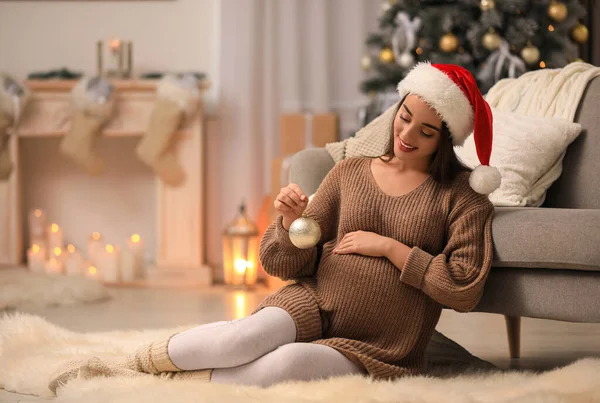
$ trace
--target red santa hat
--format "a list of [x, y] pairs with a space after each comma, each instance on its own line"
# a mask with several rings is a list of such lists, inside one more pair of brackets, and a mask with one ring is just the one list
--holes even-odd
[[421, 62], [416, 65], [398, 85], [398, 91], [401, 97], [411, 94], [418, 96], [434, 108], [448, 127], [452, 137], [453, 144], [458, 146], [462, 145], [468, 136], [473, 132], [476, 151], [481, 165], [475, 168], [470, 177], [470, 185], [477, 192], [483, 194], [491, 193], [500, 186], [501, 175], [497, 169], [489, 166], [490, 157], [492, 149], [493, 129], [493, 118], [489, 104], [485, 101], [471, 73], [463, 67], [449, 64], [432, 64], [428, 62]]

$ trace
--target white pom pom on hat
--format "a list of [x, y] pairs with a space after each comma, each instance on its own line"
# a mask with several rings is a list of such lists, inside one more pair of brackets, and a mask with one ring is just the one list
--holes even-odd
[[490, 106], [483, 97], [472, 74], [466, 69], [458, 65], [444, 64], [432, 64], [428, 62], [419, 62], [398, 85], [398, 92], [401, 97], [411, 94], [417, 95], [434, 108], [448, 127], [452, 136], [453, 145], [462, 145], [467, 137], [473, 133], [477, 153], [481, 166], [476, 167], [470, 177], [470, 186], [477, 192], [483, 194], [490, 194], [500, 186], [501, 176], [497, 169], [489, 165], [492, 148], [493, 132], [493, 118]]

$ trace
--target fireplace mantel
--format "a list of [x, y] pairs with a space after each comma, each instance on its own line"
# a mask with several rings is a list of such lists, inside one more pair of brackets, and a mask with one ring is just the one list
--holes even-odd
[[[185, 123], [178, 134], [177, 157], [186, 173], [186, 182], [178, 187], [170, 187], [155, 178], [156, 188], [156, 266], [150, 272], [163, 274], [162, 278], [155, 280], [165, 286], [170, 281], [178, 282], [185, 281], [175, 273], [194, 274], [186, 277], [196, 283], [208, 284], [210, 280], [210, 269], [205, 265], [203, 197], [204, 161], [204, 116], [201, 108], [196, 116]], [[19, 138], [25, 137], [32, 138], [64, 135], [69, 130], [71, 110], [70, 92], [76, 80], [25, 81], [32, 95], [10, 144], [10, 149], [15, 168], [9, 180], [0, 184], [0, 206], [5, 205], [4, 214], [0, 219], [0, 264], [22, 265], [24, 247], [22, 243], [23, 215], [21, 208], [21, 191], [22, 187], [19, 163]], [[114, 80], [116, 102], [115, 115], [103, 132], [103, 136], [143, 136], [155, 101], [155, 80]], [[201, 89], [206, 89], [209, 85], [203, 84]]]

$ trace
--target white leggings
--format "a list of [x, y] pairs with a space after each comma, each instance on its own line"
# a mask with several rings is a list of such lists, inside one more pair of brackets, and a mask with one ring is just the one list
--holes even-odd
[[228, 322], [218, 322], [199, 326], [173, 336], [168, 345], [168, 354], [175, 366], [183, 370], [213, 369], [211, 381], [217, 383], [255, 385], [264, 387], [286, 381], [305, 381], [354, 374], [364, 374], [363, 369], [355, 364], [335, 349], [323, 345], [307, 343], [295, 343], [296, 327], [292, 318], [285, 310], [274, 307], [265, 307], [255, 314], [242, 319]]

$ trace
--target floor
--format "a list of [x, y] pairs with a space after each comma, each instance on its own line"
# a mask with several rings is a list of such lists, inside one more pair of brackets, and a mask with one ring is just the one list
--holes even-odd
[[[248, 315], [269, 292], [263, 288], [246, 292], [225, 289], [221, 286], [202, 290], [167, 290], [111, 288], [112, 299], [101, 303], [84, 305], [30, 309], [26, 312], [44, 317], [49, 321], [74, 331], [91, 332], [124, 329], [160, 328], [233, 319]], [[462, 314], [445, 309], [438, 325], [438, 330], [463, 346], [473, 354], [502, 368], [517, 367], [528, 369], [547, 369], [567, 364], [579, 358], [593, 356], [600, 357], [600, 324], [580, 324], [531, 319], [524, 318], [522, 323], [521, 360], [511, 363], [508, 354], [504, 317], [497, 315], [476, 313]], [[0, 390], [0, 403], [20, 403], [42, 401], [34, 397], [10, 393]]]

